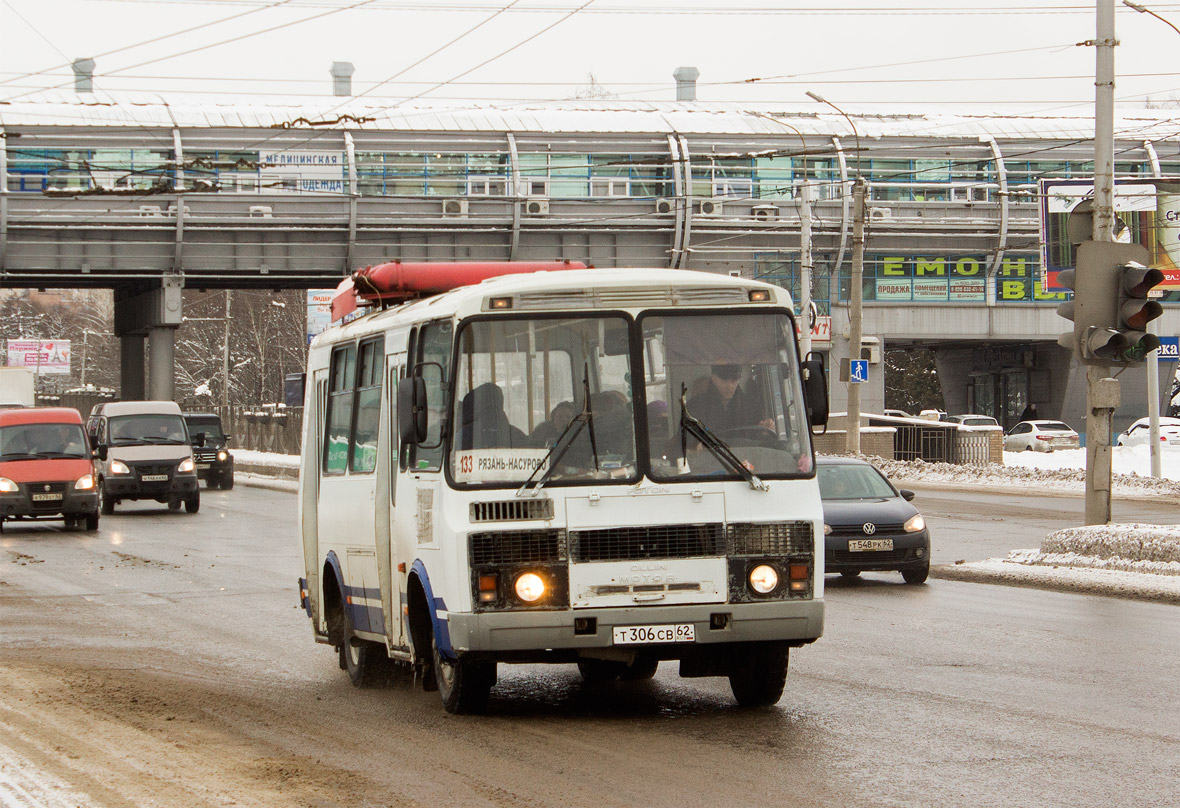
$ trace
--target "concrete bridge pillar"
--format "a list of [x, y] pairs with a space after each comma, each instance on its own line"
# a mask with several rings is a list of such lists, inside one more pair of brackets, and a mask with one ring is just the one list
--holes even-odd
[[175, 367], [174, 356], [175, 326], [151, 327], [148, 332], [149, 352], [148, 391], [150, 399], [170, 401], [175, 399]]
[[146, 398], [144, 369], [145, 355], [145, 339], [143, 334], [121, 334], [120, 339], [120, 397], [124, 400], [138, 400]]
[[[150, 398], [157, 400], [173, 400], [175, 396], [175, 377], [174, 356], [175, 330], [182, 322], [182, 304], [183, 280], [178, 276], [168, 276], [163, 279], [160, 286], [153, 288], [136, 287], [115, 290], [114, 333], [121, 338], [121, 394], [124, 399]], [[145, 380], [145, 336], [148, 340], [148, 361], [150, 370]]]

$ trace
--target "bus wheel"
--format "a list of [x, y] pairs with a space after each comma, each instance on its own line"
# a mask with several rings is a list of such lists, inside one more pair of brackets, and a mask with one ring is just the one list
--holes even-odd
[[772, 705], [778, 702], [783, 693], [789, 660], [789, 649], [786, 645], [768, 644], [754, 644], [735, 648], [729, 675], [731, 689], [738, 704], [744, 707], [760, 707]]
[[353, 637], [350, 623], [346, 616], [345, 637], [342, 650], [346, 671], [353, 686], [359, 688], [371, 687], [385, 681], [390, 667], [390, 660], [382, 647], [375, 643]]
[[496, 664], [492, 662], [479, 662], [447, 659], [441, 656], [436, 641], [432, 643], [433, 667], [435, 677], [444, 708], [448, 713], [455, 714], [482, 713], [486, 708], [490, 691], [496, 680]]

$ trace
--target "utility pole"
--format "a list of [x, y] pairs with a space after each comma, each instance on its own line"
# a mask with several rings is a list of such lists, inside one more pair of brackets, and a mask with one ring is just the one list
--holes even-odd
[[232, 291], [227, 289], [225, 293], [225, 299], [222, 376], [222, 417], [228, 419], [229, 415], [229, 381], [230, 359], [230, 332]]
[[813, 267], [812, 244], [812, 207], [810, 183], [806, 179], [800, 187], [799, 196], [801, 208], [800, 213], [801, 242], [800, 279], [800, 302], [801, 325], [800, 348], [805, 359], [812, 349], [811, 287]]
[[[1096, 0], [1096, 74], [1094, 160], [1095, 177], [1094, 211], [1092, 239], [1097, 242], [1114, 242], [1113, 170], [1114, 60], [1115, 35], [1114, 0]], [[1111, 517], [1111, 438], [1113, 413], [1120, 403], [1119, 381], [1109, 377], [1109, 369], [1100, 365], [1089, 365], [1087, 370], [1086, 458], [1087, 462], [1085, 516], [1087, 524], [1109, 524]]]
[[[862, 335], [864, 252], [865, 238], [864, 234], [865, 220], [865, 179], [857, 175], [853, 190], [853, 247], [849, 312], [850, 326], [848, 351], [850, 361], [861, 359]], [[860, 385], [853, 381], [850, 373], [848, 385], [846, 452], [850, 454], [860, 454]]]

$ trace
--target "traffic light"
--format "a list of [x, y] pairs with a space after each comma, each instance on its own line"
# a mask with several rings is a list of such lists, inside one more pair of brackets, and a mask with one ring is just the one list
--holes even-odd
[[1161, 271], [1144, 265], [1148, 258], [1147, 249], [1137, 244], [1085, 241], [1076, 252], [1077, 268], [1059, 273], [1058, 284], [1074, 291], [1074, 299], [1058, 307], [1058, 314], [1074, 322], [1073, 331], [1062, 335], [1058, 343], [1071, 350], [1083, 364], [1097, 365], [1129, 364], [1143, 361], [1148, 353], [1159, 346], [1158, 338], [1145, 332], [1147, 323], [1162, 315], [1162, 305], [1148, 298], [1149, 292], [1165, 279]]

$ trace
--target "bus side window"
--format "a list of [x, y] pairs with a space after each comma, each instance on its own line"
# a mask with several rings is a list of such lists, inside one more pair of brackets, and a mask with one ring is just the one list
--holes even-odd
[[361, 343], [357, 368], [357, 390], [355, 398], [355, 412], [350, 440], [349, 471], [359, 473], [371, 473], [376, 467], [383, 364], [384, 360], [384, 337], [378, 337]]
[[440, 471], [442, 461], [442, 430], [447, 411], [447, 394], [452, 348], [452, 326], [449, 320], [425, 324], [418, 331], [416, 349], [416, 366], [412, 374], [422, 376], [426, 387], [428, 413], [427, 418], [427, 440], [422, 444], [412, 447], [410, 464], [415, 471]]
[[329, 377], [329, 385], [327, 409], [325, 424], [322, 468], [324, 474], [333, 475], [344, 474], [348, 464], [348, 459], [353, 409], [356, 355], [356, 345], [347, 345], [336, 348], [332, 353]]

